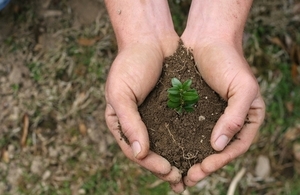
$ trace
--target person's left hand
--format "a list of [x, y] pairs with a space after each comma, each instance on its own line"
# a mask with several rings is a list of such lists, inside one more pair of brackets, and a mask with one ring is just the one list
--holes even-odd
[[[263, 121], [265, 113], [265, 107], [258, 84], [248, 64], [243, 55], [242, 49], [238, 44], [232, 43], [223, 39], [213, 39], [209, 36], [206, 38], [193, 40], [184, 34], [182, 38], [185, 46], [192, 49], [197, 66], [201, 75], [211, 88], [217, 92], [221, 97], [228, 101], [228, 105], [224, 113], [217, 122], [213, 130], [211, 137], [211, 143], [213, 148], [220, 152], [207, 157], [200, 163], [194, 165], [190, 168], [184, 181], [187, 186], [192, 186], [213, 172], [221, 168], [234, 159], [248, 150], [259, 128]], [[238, 134], [238, 139], [228, 144], [235, 134]], [[250, 122], [245, 124], [246, 119]]]

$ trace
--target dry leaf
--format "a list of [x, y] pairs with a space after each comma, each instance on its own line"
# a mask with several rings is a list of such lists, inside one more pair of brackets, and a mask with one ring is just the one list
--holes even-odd
[[296, 63], [294, 64], [299, 65], [300, 61], [300, 47], [294, 44], [289, 51], [290, 57], [293, 63]]
[[[300, 62], [300, 47], [298, 44], [297, 49], [296, 61], [299, 68]], [[298, 70], [299, 70], [299, 69], [298, 68]]]
[[9, 158], [9, 152], [8, 151], [4, 149], [2, 152], [2, 161], [6, 163], [9, 163], [10, 159]]
[[70, 143], [77, 143], [78, 141], [78, 137], [76, 136], [72, 136], [70, 140]]
[[34, 158], [31, 164], [30, 169], [31, 173], [41, 176], [42, 176], [44, 169], [45, 164], [43, 162], [42, 158], [39, 156], [38, 156]]
[[292, 62], [291, 71], [291, 75], [294, 83], [296, 84], [300, 84], [300, 65], [299, 67], [300, 61], [300, 48], [291, 37], [287, 34], [285, 34], [284, 40], [279, 39], [281, 38], [275, 37], [269, 38], [270, 42], [280, 47], [286, 51], [289, 55], [290, 58]]
[[300, 13], [300, 3], [296, 3], [293, 7], [292, 10], [293, 14], [297, 14]]
[[79, 130], [81, 134], [81, 135], [86, 136], [87, 134], [87, 129], [86, 125], [82, 122], [80, 122], [79, 125]]
[[62, 11], [58, 10], [48, 10], [44, 11], [43, 15], [45, 18], [50, 17], [54, 17], [61, 16], [62, 15]]
[[44, 172], [42, 176], [42, 180], [45, 181], [50, 178], [51, 174], [52, 173], [48, 170]]
[[294, 162], [294, 168], [297, 173], [300, 174], [300, 143], [294, 143], [293, 146], [293, 154], [295, 159]]
[[78, 94], [76, 97], [75, 101], [73, 103], [72, 108], [74, 109], [78, 108], [78, 106], [84, 102], [88, 98], [89, 94], [87, 93], [81, 92], [83, 93]]
[[299, 66], [295, 63], [293, 63], [291, 69], [291, 75], [294, 83], [296, 84], [300, 84], [300, 74], [299, 72], [300, 66]]
[[41, 2], [41, 7], [45, 9], [47, 9], [50, 5], [52, 0], [45, 0]]
[[23, 118], [23, 130], [22, 134], [21, 143], [22, 148], [24, 148], [26, 146], [26, 142], [28, 133], [29, 123], [29, 118], [27, 114], [25, 114]]
[[292, 39], [290, 35], [286, 34], [285, 34], [284, 38], [286, 47], [290, 50], [293, 45], [294, 41]]
[[84, 76], [87, 72], [87, 67], [86, 66], [82, 64], [78, 64], [74, 69], [74, 74], [78, 76]]
[[299, 161], [295, 161], [294, 164], [294, 168], [297, 174], [300, 174], [300, 162]]
[[299, 139], [300, 133], [300, 125], [295, 125], [297, 126], [293, 127], [288, 128], [288, 129], [285, 134], [284, 137], [285, 140], [283, 141], [287, 142], [291, 142], [297, 139], [298, 137]]
[[72, 14], [74, 15], [75, 22], [74, 20], [75, 25], [90, 25], [97, 20], [97, 17], [101, 17], [104, 13], [102, 8], [102, 4], [98, 1], [88, 0], [72, 0], [70, 6], [72, 10]]
[[293, 146], [293, 153], [296, 160], [300, 162], [300, 143], [294, 143]]
[[257, 160], [255, 170], [255, 174], [258, 178], [263, 179], [265, 179], [269, 177], [271, 170], [270, 161], [268, 157], [261, 155], [260, 155]]
[[19, 5], [14, 5], [13, 8], [13, 13], [19, 13], [21, 9]]
[[273, 37], [268, 40], [272, 41], [270, 42], [280, 47], [285, 50], [286, 50], [286, 46], [285, 45], [281, 40], [281, 39], [277, 37]]
[[79, 45], [84, 46], [91, 46], [95, 44], [96, 42], [100, 40], [100, 37], [90, 38], [84, 38], [82, 37], [78, 39], [77, 42]]
[[22, 80], [22, 72], [20, 68], [16, 65], [14, 66], [13, 67], [13, 68], [8, 78], [9, 78], [10, 83], [15, 84], [20, 84]]
[[292, 113], [294, 109], [294, 106], [293, 102], [286, 102], [286, 107], [288, 111], [288, 112]]

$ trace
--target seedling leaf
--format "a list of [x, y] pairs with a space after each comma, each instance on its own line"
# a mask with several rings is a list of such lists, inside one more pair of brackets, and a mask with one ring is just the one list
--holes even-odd
[[179, 102], [174, 102], [169, 100], [167, 103], [168, 107], [171, 108], [178, 108], [179, 107], [181, 103]]
[[176, 78], [172, 78], [171, 83], [173, 87], [172, 87], [167, 90], [168, 94], [168, 98], [167, 107], [175, 109], [178, 113], [182, 113], [184, 111], [190, 112], [194, 111], [194, 106], [199, 99], [199, 95], [195, 89], [191, 89], [192, 80], [190, 79], [186, 80], [183, 84]]
[[189, 90], [192, 83], [192, 81], [193, 80], [189, 79], [188, 80], [184, 82], [182, 86], [183, 90]]
[[181, 102], [181, 97], [173, 94], [169, 94], [169, 96], [168, 97], [170, 101], [177, 102]]
[[179, 86], [182, 87], [182, 83], [176, 78], [172, 78], [171, 82], [173, 87]]
[[166, 91], [170, 94], [177, 95], [181, 92], [178, 91], [180, 90], [175, 88], [171, 88]]
[[185, 111], [189, 112], [193, 112], [194, 110], [194, 109], [193, 105], [187, 105], [183, 107]]
[[183, 108], [181, 107], [177, 108], [174, 109], [180, 114], [183, 112]]
[[194, 102], [198, 100], [199, 99], [198, 95], [191, 95], [189, 96], [183, 96], [183, 99], [185, 102], [188, 101]]

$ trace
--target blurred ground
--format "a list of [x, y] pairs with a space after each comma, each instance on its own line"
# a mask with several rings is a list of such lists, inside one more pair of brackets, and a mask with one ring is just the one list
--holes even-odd
[[[116, 53], [117, 49], [112, 29], [102, 0], [47, 0], [43, 1], [33, 0], [15, 0], [0, 13], [0, 194], [10, 195], [27, 194], [73, 194], [170, 194], [168, 186], [125, 159], [106, 127], [104, 119], [104, 84], [109, 67]], [[297, 154], [300, 131], [299, 122], [300, 104], [299, 100], [300, 26], [300, 2], [295, 0], [256, 0], [249, 18], [244, 38], [245, 54], [257, 77], [268, 106], [266, 120], [260, 135], [248, 153], [188, 191], [185, 194], [221, 194], [226, 192], [234, 176], [245, 167], [246, 171], [236, 190], [241, 194], [299, 194], [293, 187], [298, 178], [297, 169]], [[183, 1], [178, 4], [172, 1], [173, 18], [176, 28], [180, 32], [186, 17], [188, 1]]]
[[[113, 38], [113, 34], [102, 1], [82, 1], [78, 0], [62, 1], [51, 0], [47, 1], [14, 1], [0, 14], [0, 53], [0, 92], [1, 96], [0, 105], [0, 147], [2, 160], [0, 164], [0, 194], [6, 193], [13, 194], [41, 194], [50, 185], [54, 188], [58, 188], [67, 181], [72, 181], [70, 187], [72, 194], [76, 194], [86, 175], [91, 175], [100, 167], [106, 167], [112, 156], [106, 149], [114, 142], [107, 130], [104, 119], [104, 83], [106, 74], [116, 49]], [[24, 137], [25, 143], [20, 142]], [[26, 120], [30, 123], [27, 127]]]

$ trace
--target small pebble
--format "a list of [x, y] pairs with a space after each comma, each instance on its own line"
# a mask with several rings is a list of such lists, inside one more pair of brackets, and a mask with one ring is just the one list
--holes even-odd
[[200, 117], [199, 115], [199, 121], [204, 121], [206, 119], [205, 116], [201, 115]]

